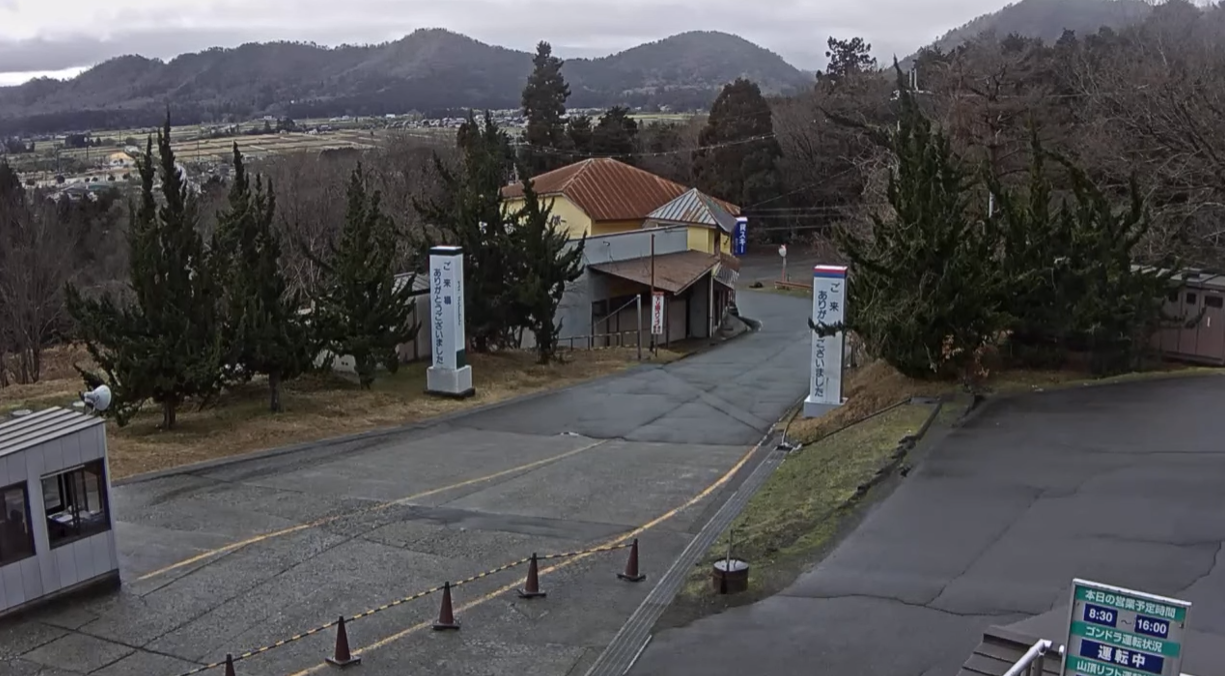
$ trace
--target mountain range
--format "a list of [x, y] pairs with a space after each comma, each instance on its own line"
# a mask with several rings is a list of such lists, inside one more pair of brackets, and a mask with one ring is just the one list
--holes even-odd
[[[521, 90], [532, 67], [531, 53], [489, 45], [444, 29], [421, 29], [397, 41], [377, 45], [329, 47], [289, 42], [259, 43], [182, 55], [167, 62], [138, 56], [123, 56], [105, 62], [70, 80], [39, 79], [14, 87], [0, 88], [0, 133], [142, 126], [157, 122], [169, 102], [176, 120], [184, 123], [271, 114], [300, 118], [433, 111], [471, 107], [502, 109], [519, 107]], [[786, 94], [809, 85], [812, 76], [787, 63], [781, 56], [736, 36], [717, 32], [687, 32], [600, 58], [567, 60], [562, 70], [571, 88], [571, 107], [603, 107], [613, 105], [665, 105], [687, 110], [708, 107], [724, 84], [739, 77], [751, 78], [769, 93]]]
[[[177, 123], [248, 119], [259, 114], [303, 118], [400, 113], [416, 110], [427, 114], [466, 108], [518, 108], [522, 87], [532, 67], [530, 53], [490, 45], [444, 29], [421, 29], [397, 41], [374, 45], [329, 47], [293, 42], [253, 43], [230, 49], [214, 48], [165, 61], [133, 55], [108, 60], [70, 80], [39, 79], [14, 87], [0, 87], [0, 135], [149, 126], [158, 123], [169, 105]], [[724, 84], [742, 76], [753, 80], [768, 94], [788, 94], [808, 88], [814, 78], [777, 54], [734, 35], [718, 32], [686, 32], [603, 57], [567, 59], [562, 71], [571, 88], [570, 107], [665, 106], [686, 110], [708, 108]], [[985, 31], [1054, 40], [1067, 28], [1084, 34], [1105, 26], [1117, 28], [1143, 19], [1151, 9], [1145, 0], [1022, 0], [950, 31], [933, 45], [947, 51]]]
[[930, 46], [947, 52], [984, 33], [993, 32], [1001, 37], [1013, 33], [1051, 43], [1059, 39], [1066, 29], [1081, 34], [1094, 33], [1103, 27], [1117, 29], [1142, 21], [1152, 10], [1152, 5], [1146, 0], [1022, 0], [1008, 5], [998, 11], [980, 16], [957, 28], [951, 30]]

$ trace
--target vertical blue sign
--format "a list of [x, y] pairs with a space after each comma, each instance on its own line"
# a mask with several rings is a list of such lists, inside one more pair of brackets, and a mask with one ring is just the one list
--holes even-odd
[[747, 250], [747, 229], [748, 221], [747, 217], [737, 217], [732, 236], [733, 240], [733, 254], [738, 257], [744, 256]]

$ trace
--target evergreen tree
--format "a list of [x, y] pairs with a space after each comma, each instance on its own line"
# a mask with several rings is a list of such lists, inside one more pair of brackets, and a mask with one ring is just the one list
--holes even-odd
[[564, 147], [566, 139], [566, 102], [571, 92], [561, 72], [564, 61], [553, 55], [550, 43], [542, 41], [538, 45], [533, 61], [533, 70], [522, 93], [522, 109], [527, 122], [523, 137], [527, 145], [523, 158], [524, 163], [533, 175], [546, 172], [567, 163], [558, 151]]
[[393, 221], [382, 210], [380, 191], [370, 191], [364, 171], [360, 163], [351, 175], [347, 192], [347, 213], [339, 241], [328, 261], [317, 261], [326, 273], [323, 287], [315, 301], [314, 315], [321, 337], [333, 355], [352, 355], [361, 387], [367, 389], [373, 384], [377, 368], [380, 364], [392, 373], [397, 372], [399, 363], [396, 346], [414, 339], [419, 328], [413, 321], [412, 283], [397, 284], [393, 267], [397, 251], [398, 233]]
[[274, 228], [276, 201], [272, 183], [265, 188], [260, 176], [256, 176], [254, 190], [236, 143], [233, 149], [234, 171], [227, 210], [219, 214], [217, 238], [214, 248], [226, 289], [226, 334], [229, 362], [243, 379], [259, 373], [268, 377], [270, 412], [281, 412], [281, 384], [296, 377], [311, 367], [319, 349], [299, 311], [304, 306], [300, 293], [290, 293], [281, 263], [281, 241]]
[[772, 113], [769, 105], [754, 82], [742, 78], [725, 86], [713, 105], [706, 125], [699, 134], [699, 145], [703, 148], [694, 159], [699, 188], [708, 193], [747, 208], [776, 196], [781, 192], [776, 163], [781, 155], [781, 149], [773, 134]]
[[835, 85], [839, 82], [855, 76], [876, 71], [877, 62], [871, 55], [872, 46], [859, 37], [855, 37], [847, 40], [840, 40], [832, 37], [828, 37], [826, 56], [829, 60], [827, 68], [823, 73], [819, 71], [817, 76], [819, 81], [825, 81]]
[[576, 115], [568, 118], [566, 126], [566, 134], [568, 145], [574, 152], [572, 159], [576, 161], [592, 154], [593, 138], [594, 131], [590, 117], [586, 115]]
[[459, 132], [460, 164], [455, 171], [435, 156], [435, 166], [443, 184], [445, 199], [428, 203], [414, 202], [415, 208], [437, 233], [426, 232], [417, 246], [419, 257], [424, 258], [429, 248], [437, 244], [461, 245], [465, 258], [465, 327], [474, 352], [483, 352], [513, 344], [514, 331], [519, 324], [512, 298], [514, 282], [512, 264], [513, 258], [507, 230], [507, 217], [500, 192], [512, 173], [513, 155], [509, 138], [487, 111], [480, 122], [471, 112]]
[[614, 158], [629, 164], [633, 164], [633, 154], [635, 150], [635, 141], [638, 131], [638, 124], [630, 115], [629, 109], [621, 106], [617, 106], [608, 110], [601, 117], [592, 134], [591, 153], [595, 155]]
[[542, 365], [556, 358], [561, 325], [555, 316], [566, 286], [581, 276], [585, 237], [576, 243], [570, 242], [568, 235], [551, 217], [551, 206], [542, 205], [529, 180], [524, 180], [524, 206], [514, 214], [515, 225], [510, 231], [510, 239], [518, 268], [513, 289], [516, 305], [522, 309], [524, 322], [535, 338], [535, 349]]
[[[1134, 269], [1135, 249], [1151, 228], [1149, 214], [1133, 177], [1128, 206], [1117, 210], [1082, 170], [1063, 157], [1043, 149], [1035, 129], [1031, 133], [1030, 181], [1027, 191], [1007, 191], [987, 172], [988, 188], [999, 198], [993, 224], [1000, 234], [999, 270], [1010, 282], [999, 302], [1011, 318], [1009, 345], [1022, 363], [1033, 366], [1061, 367], [1069, 350], [1090, 351], [1094, 370], [1100, 373], [1120, 372], [1137, 367], [1153, 330], [1163, 321], [1162, 304], [1178, 262], [1171, 259], [1162, 262], [1158, 271]], [[1072, 198], [1054, 206], [1052, 183], [1047, 174], [1046, 161], [1052, 159], [1065, 170]]]
[[[847, 319], [843, 326], [812, 327], [820, 333], [844, 329], [857, 331], [868, 350], [910, 378], [955, 377], [972, 378], [981, 351], [1008, 325], [997, 304], [1007, 284], [995, 267], [996, 239], [991, 231], [967, 218], [967, 201], [972, 178], [952, 151], [948, 138], [932, 126], [903, 87], [898, 130], [875, 130], [875, 138], [888, 146], [897, 161], [888, 182], [888, 200], [894, 212], [887, 217], [874, 216], [872, 233], [865, 236], [843, 227], [835, 232], [837, 242], [850, 262]], [[899, 82], [904, 77], [898, 68]]]
[[223, 359], [222, 324], [219, 308], [220, 288], [214, 276], [214, 267], [197, 227], [199, 218], [197, 201], [172, 151], [170, 117], [157, 135], [158, 157], [155, 164], [151, 138], [138, 164], [141, 183], [141, 199], [131, 207], [128, 233], [130, 304], [107, 296], [89, 300], [70, 284], [67, 288], [67, 305], [90, 354], [106, 377], [84, 373], [87, 383], [102, 380], [113, 390], [112, 413], [122, 426], [149, 398], [162, 407], [162, 428], [174, 428], [177, 410], [189, 397], [205, 401], [220, 390]]

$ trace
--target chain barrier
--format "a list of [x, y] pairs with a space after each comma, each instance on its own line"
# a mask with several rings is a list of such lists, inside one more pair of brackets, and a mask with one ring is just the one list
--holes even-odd
[[[271, 644], [232, 656], [233, 662], [239, 662], [283, 646], [309, 637], [334, 627], [341, 621], [337, 619]], [[371, 608], [344, 619], [348, 623], [415, 601], [443, 590], [444, 586], [440, 585], [392, 601], [377, 607]], [[537, 556], [537, 561], [555, 560], [583, 555], [607, 552], [630, 548], [630, 542], [615, 545]], [[532, 557], [526, 557], [451, 583], [451, 588], [462, 586], [529, 563]], [[180, 674], [177, 676], [193, 676], [212, 669], [223, 667], [226, 663], [221, 661], [202, 665]]]

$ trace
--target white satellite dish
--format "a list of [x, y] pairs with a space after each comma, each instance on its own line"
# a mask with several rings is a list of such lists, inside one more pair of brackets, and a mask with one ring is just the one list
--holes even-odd
[[81, 400], [85, 405], [87, 409], [96, 412], [101, 412], [106, 410], [110, 406], [112, 395], [110, 388], [105, 385], [101, 385], [90, 392], [82, 392], [80, 395]]

